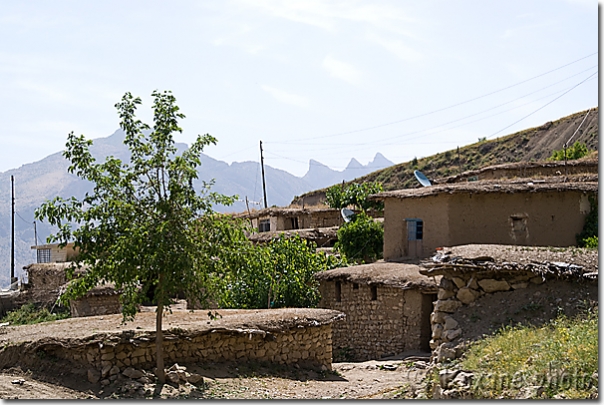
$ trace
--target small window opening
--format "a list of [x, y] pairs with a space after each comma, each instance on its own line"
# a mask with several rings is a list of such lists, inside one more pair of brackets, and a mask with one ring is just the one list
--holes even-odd
[[407, 224], [408, 230], [408, 240], [423, 240], [423, 220], [419, 219], [406, 219], [408, 226]]
[[353, 290], [357, 290], [359, 289], [359, 285], [357, 283], [353, 283]]
[[291, 218], [291, 229], [299, 229], [299, 226], [298, 217], [295, 217]]
[[338, 281], [336, 281], [335, 286], [335, 294], [336, 302], [341, 302], [341, 283]]
[[270, 219], [259, 220], [259, 232], [266, 232], [270, 231]]
[[373, 301], [377, 300], [377, 286], [371, 286], [371, 300]]

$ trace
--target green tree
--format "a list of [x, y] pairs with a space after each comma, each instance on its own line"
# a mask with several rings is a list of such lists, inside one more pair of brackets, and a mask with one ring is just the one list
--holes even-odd
[[225, 252], [225, 260], [231, 270], [225, 278], [222, 297], [219, 303], [220, 307], [235, 308], [248, 308], [315, 307], [320, 299], [318, 284], [314, 277], [314, 273], [346, 265], [346, 261], [333, 256], [328, 256], [321, 252], [317, 254], [315, 244], [301, 239], [297, 234], [287, 238], [282, 236], [269, 242], [265, 245], [253, 245], [250, 241], [247, 246], [241, 245], [239, 250], [232, 249]]
[[[572, 160], [579, 159], [587, 155], [589, 151], [586, 145], [578, 141], [577, 141], [571, 146], [566, 148], [566, 160]], [[559, 161], [563, 161], [565, 158], [565, 153], [564, 148], [562, 149], [553, 151], [550, 160]]]
[[344, 184], [340, 185], [341, 184], [337, 184], [330, 187], [326, 190], [326, 202], [329, 207], [336, 209], [341, 209], [347, 206], [348, 204], [346, 197], [346, 188]]
[[152, 128], [138, 120], [135, 114], [141, 100], [127, 92], [116, 106], [121, 120], [120, 126], [125, 132], [124, 142], [130, 152], [130, 159], [127, 163], [110, 156], [102, 163], [96, 162], [89, 149], [93, 142], [70, 132], [63, 155], [70, 161], [69, 172], [94, 184], [93, 191], [80, 200], [73, 197], [66, 200], [58, 197], [45, 203], [35, 211], [36, 220], [46, 220], [59, 231], [49, 237], [49, 242], [66, 243], [73, 240], [81, 252], [68, 272], [68, 277], [73, 278], [75, 268], [88, 265], [88, 271], [81, 277], [73, 279], [62, 298], [65, 302], [83, 295], [101, 280], [112, 282], [122, 291], [121, 300], [124, 320], [133, 318], [144, 296], [150, 293], [157, 307], [156, 322], [156, 347], [157, 375], [160, 382], [165, 382], [163, 348], [162, 316], [176, 294], [180, 293], [206, 303], [213, 275], [209, 271], [215, 267], [216, 241], [221, 241], [229, 230], [212, 210], [213, 204], [230, 204], [234, 199], [210, 191], [211, 183], [203, 183], [203, 190], [199, 195], [193, 187], [202, 150], [208, 145], [216, 143], [216, 139], [208, 134], [198, 137], [189, 149], [178, 155], [173, 135], [182, 132], [178, 122], [185, 117], [179, 110], [172, 93], [153, 91], [154, 124]]
[[371, 262], [382, 257], [383, 251], [383, 227], [381, 223], [375, 221], [364, 212], [360, 212], [353, 220], [340, 227], [337, 232], [338, 240], [334, 246], [336, 250], [344, 254], [347, 260], [358, 262]]
[[343, 185], [335, 185], [329, 188], [326, 192], [326, 202], [329, 207], [339, 209], [352, 205], [359, 210], [365, 211], [371, 208], [380, 210], [383, 209], [383, 203], [371, 201], [368, 198], [370, 194], [375, 194], [384, 190], [380, 182], [367, 182], [365, 183], [350, 183], [345, 186]]

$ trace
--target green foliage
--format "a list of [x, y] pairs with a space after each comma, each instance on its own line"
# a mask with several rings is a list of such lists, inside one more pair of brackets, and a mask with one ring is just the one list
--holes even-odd
[[[586, 145], [578, 141], [577, 140], [574, 144], [566, 149], [566, 160], [572, 160], [581, 158], [587, 155], [589, 151]], [[559, 150], [554, 150], [551, 155], [550, 160], [557, 161], [562, 161], [565, 159], [564, 148]]]
[[337, 232], [338, 240], [335, 245], [335, 249], [343, 254], [348, 260], [356, 262], [370, 262], [381, 258], [383, 253], [383, 235], [384, 237], [383, 225], [379, 222], [375, 221], [364, 212], [360, 212], [353, 220], [343, 225]]
[[580, 233], [576, 235], [577, 243], [579, 247], [598, 247], [598, 203], [597, 196], [589, 196], [590, 210], [588, 214], [585, 219], [584, 227]]
[[124, 319], [133, 318], [144, 296], [150, 295], [157, 306], [158, 360], [158, 377], [163, 380], [163, 355], [161, 351], [161, 317], [164, 309], [178, 292], [202, 302], [207, 302], [214, 254], [229, 228], [217, 226], [218, 218], [212, 210], [213, 204], [231, 204], [234, 199], [210, 191], [212, 183], [204, 183], [201, 194], [197, 193], [193, 185], [198, 176], [197, 168], [201, 165], [200, 155], [204, 148], [217, 142], [215, 138], [207, 134], [197, 138], [186, 151], [178, 156], [173, 134], [182, 132], [178, 122], [185, 117], [179, 110], [172, 93], [153, 91], [154, 126], [150, 127], [136, 118], [136, 111], [142, 100], [127, 92], [116, 106], [125, 135], [124, 144], [129, 148], [130, 158], [127, 163], [109, 155], [103, 163], [97, 163], [90, 151], [92, 141], [70, 133], [63, 156], [71, 162], [68, 171], [93, 184], [95, 188], [81, 200], [72, 197], [66, 200], [59, 197], [45, 203], [35, 212], [36, 220], [46, 220], [52, 225], [58, 227], [58, 232], [50, 236], [48, 242], [66, 243], [72, 240], [81, 252], [68, 271], [68, 278], [73, 278], [75, 268], [88, 264], [89, 269], [83, 276], [72, 281], [62, 297], [63, 302], [82, 296], [102, 279], [115, 283], [117, 289], [122, 289], [121, 301]]
[[[598, 371], [598, 316], [597, 309], [572, 319], [562, 316], [541, 327], [524, 326], [504, 328], [497, 334], [477, 342], [465, 353], [461, 366], [465, 370], [471, 370], [477, 375], [486, 377], [472, 386], [477, 398], [513, 398], [520, 388], [534, 385], [543, 387], [545, 397], [550, 398], [561, 393], [567, 398], [586, 398], [597, 391], [597, 381], [592, 381], [592, 374]], [[516, 382], [524, 381], [524, 384], [514, 383], [514, 377]]]
[[69, 310], [63, 307], [57, 307], [56, 311], [51, 313], [46, 307], [40, 307], [32, 303], [27, 303], [19, 308], [9, 312], [0, 320], [1, 323], [8, 322], [11, 326], [34, 324], [69, 318], [70, 314]]
[[274, 239], [265, 245], [254, 245], [250, 242], [245, 246], [241, 245], [241, 250], [230, 250], [223, 256], [230, 269], [223, 281], [223, 290], [219, 303], [219, 307], [234, 308], [248, 308], [315, 307], [320, 299], [317, 282], [314, 277], [315, 272], [323, 271], [346, 265], [346, 261], [333, 256], [328, 256], [323, 253], [316, 253], [316, 246], [312, 243], [308, 243], [296, 235], [288, 238], [282, 237]]
[[365, 211], [372, 208], [380, 210], [383, 209], [383, 203], [379, 202], [369, 201], [368, 198], [369, 195], [378, 193], [383, 191], [382, 184], [378, 182], [368, 182], [364, 183], [350, 183], [346, 185], [335, 185], [327, 189], [326, 194], [326, 204], [332, 208], [340, 209], [351, 205], [360, 210]]

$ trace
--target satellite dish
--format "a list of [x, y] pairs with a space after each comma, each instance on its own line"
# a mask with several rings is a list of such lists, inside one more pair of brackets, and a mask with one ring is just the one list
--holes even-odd
[[342, 208], [341, 210], [341, 214], [345, 222], [349, 222], [353, 219], [355, 215], [354, 211], [351, 210], [347, 208]]
[[414, 174], [416, 178], [422, 186], [426, 187], [431, 186], [431, 182], [430, 181], [421, 171], [415, 169]]

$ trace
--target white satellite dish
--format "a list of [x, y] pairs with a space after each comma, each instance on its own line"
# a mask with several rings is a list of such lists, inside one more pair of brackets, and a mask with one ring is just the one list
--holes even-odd
[[430, 181], [421, 171], [415, 169], [414, 174], [416, 178], [422, 186], [426, 187], [431, 186], [431, 182]]
[[342, 208], [341, 210], [341, 214], [345, 222], [349, 222], [353, 219], [355, 215], [354, 211], [351, 210], [347, 208]]

